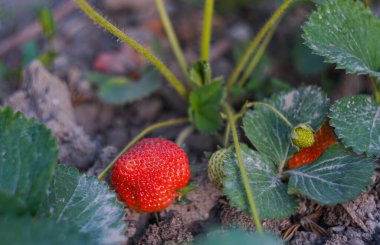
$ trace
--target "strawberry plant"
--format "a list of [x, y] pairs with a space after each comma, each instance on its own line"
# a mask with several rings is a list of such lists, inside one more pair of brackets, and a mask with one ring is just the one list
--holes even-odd
[[[78, 229], [71, 238], [94, 243], [117, 243], [123, 236], [114, 236], [117, 240], [108, 240], [109, 234], [121, 234], [126, 225], [120, 221], [122, 214], [120, 205], [114, 203], [115, 196], [102, 181], [111, 170], [111, 184], [119, 196], [129, 207], [138, 211], [155, 212], [165, 209], [174, 201], [178, 191], [188, 183], [190, 175], [187, 155], [179, 146], [165, 139], [142, 139], [154, 129], [182, 124], [191, 124], [179, 134], [177, 142], [180, 146], [193, 128], [204, 134], [221, 135], [224, 140], [222, 148], [213, 153], [209, 161], [208, 174], [211, 182], [222, 191], [232, 205], [253, 216], [258, 234], [263, 234], [262, 219], [271, 219], [287, 217], [295, 213], [301, 196], [308, 198], [322, 205], [334, 205], [347, 202], [357, 197], [370, 184], [377, 158], [380, 154], [380, 52], [378, 48], [380, 22], [362, 2], [351, 0], [335, 0], [317, 1], [317, 7], [303, 26], [305, 44], [316, 54], [350, 73], [367, 74], [373, 83], [375, 95], [359, 95], [340, 99], [332, 104], [326, 94], [318, 86], [304, 86], [284, 92], [277, 93], [262, 101], [248, 101], [241, 106], [234, 103], [241, 94], [251, 89], [248, 81], [258, 65], [285, 11], [300, 1], [285, 0], [248, 45], [228, 79], [213, 74], [209, 61], [214, 0], [205, 0], [204, 17], [199, 61], [189, 66], [182, 51], [162, 0], [155, 1], [159, 13], [184, 79], [178, 79], [160, 59], [103, 17], [84, 0], [75, 0], [79, 7], [93, 20], [150, 61], [188, 105], [186, 118], [173, 119], [151, 125], [135, 137], [113, 160], [96, 179], [79, 174], [76, 170], [55, 164], [57, 156], [56, 146], [47, 129], [37, 123], [7, 109], [0, 112], [0, 202], [7, 204], [0, 207], [0, 213], [18, 215], [9, 225], [16, 228], [20, 226], [18, 222], [27, 224], [25, 233], [41, 234], [42, 222], [47, 225], [46, 233], [55, 233], [58, 225], [62, 225], [62, 233], [74, 228]], [[140, 84], [131, 84], [128, 80], [104, 78], [109, 81], [98, 81], [101, 97], [111, 103], [127, 103], [148, 95], [157, 88], [157, 75], [148, 70], [149, 79], [144, 78]], [[245, 234], [243, 240], [262, 241], [277, 244], [277, 240], [268, 237]], [[240, 231], [231, 231], [226, 237], [240, 236]], [[8, 223], [8, 216], [0, 220], [0, 227]], [[247, 141], [239, 136], [239, 125]], [[217, 234], [209, 243], [220, 240]], [[35, 241], [40, 241], [36, 234]]]
[[0, 234], [5, 244], [61, 244], [67, 242], [71, 244], [118, 244], [125, 240], [123, 233], [126, 228], [126, 223], [121, 220], [124, 214], [122, 206], [116, 202], [116, 195], [110, 191], [106, 184], [93, 177], [81, 175], [77, 169], [65, 167], [57, 164], [58, 156], [58, 151], [56, 143], [49, 130], [44, 126], [32, 119], [27, 119], [20, 113], [15, 113], [9, 108], [0, 109], [0, 229]]

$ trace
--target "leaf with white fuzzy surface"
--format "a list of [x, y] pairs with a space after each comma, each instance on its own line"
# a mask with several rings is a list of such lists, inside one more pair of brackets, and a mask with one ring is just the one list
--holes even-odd
[[362, 1], [346, 0], [329, 0], [324, 4], [319, 5], [317, 11], [313, 12], [303, 27], [304, 33], [303, 37], [310, 48], [317, 54], [325, 57], [327, 62], [332, 63], [336, 63], [338, 68], [346, 69], [349, 73], [366, 74], [373, 76], [380, 77], [380, 51], [379, 47], [380, 33], [380, 20], [373, 15], [370, 9], [366, 7]]
[[19, 112], [13, 112], [10, 107], [0, 109], [0, 213], [5, 212], [16, 212], [14, 213], [28, 212], [35, 213], [38, 209], [42, 202], [58, 157], [58, 151], [56, 143], [50, 131], [43, 125], [32, 119], [27, 119]]
[[[297, 204], [294, 198], [288, 195], [286, 186], [276, 174], [276, 165], [268, 158], [255, 151], [251, 150], [245, 145], [241, 145], [243, 161], [248, 176], [248, 180], [252, 189], [257, 208], [261, 218], [278, 218], [287, 217], [295, 211]], [[241, 179], [241, 175], [237, 163], [236, 153], [230, 152], [223, 170], [226, 176], [223, 180], [223, 191], [229, 200], [231, 204], [248, 213], [250, 209], [243, 184]]]
[[355, 152], [361, 153], [365, 152], [372, 155], [380, 155], [380, 108], [371, 96], [363, 95], [357, 95], [359, 96], [346, 97], [336, 102], [331, 108], [330, 119], [331, 117], [330, 124], [335, 128], [335, 132], [340, 139], [342, 139], [343, 144], [348, 147], [352, 147]]
[[[247, 112], [243, 120], [244, 131], [246, 135], [258, 151], [273, 160], [276, 166], [286, 162], [297, 150], [292, 144], [290, 139], [290, 135], [292, 128], [285, 123], [279, 116], [269, 109], [258, 106], [254, 110]], [[303, 86], [298, 89], [288, 92], [276, 95], [264, 102], [268, 103], [279, 111], [295, 126], [301, 123], [310, 123], [311, 127], [316, 131], [323, 123], [326, 119], [329, 108], [329, 100], [324, 92], [319, 88], [315, 86]]]
[[337, 143], [326, 149], [326, 150], [316, 162], [309, 164], [303, 166], [287, 172], [291, 176], [289, 180], [289, 193], [300, 193], [321, 204], [326, 205], [333, 205], [346, 202], [353, 199], [358, 196], [361, 192], [365, 191], [365, 187], [370, 184], [373, 173], [374, 175], [375, 159], [364, 156], [359, 156], [347, 149], [342, 145]]
[[111, 192], [106, 184], [100, 181], [95, 177], [91, 177], [84, 175], [80, 175], [78, 170], [60, 165], [56, 167], [54, 175], [47, 193], [47, 197], [40, 210], [40, 216], [44, 218], [49, 218], [54, 220], [58, 223], [69, 223], [77, 228], [81, 232], [89, 235], [93, 240], [93, 244], [119, 244], [126, 241], [124, 234], [126, 227], [126, 223], [121, 220], [124, 214], [122, 205], [117, 202], [115, 193]]

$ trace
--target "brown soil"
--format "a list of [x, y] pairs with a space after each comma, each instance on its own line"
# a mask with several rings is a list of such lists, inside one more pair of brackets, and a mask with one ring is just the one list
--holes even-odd
[[[0, 79], [0, 103], [8, 105], [47, 125], [56, 137], [60, 147], [60, 163], [79, 168], [88, 175], [98, 175], [118, 152], [145, 127], [155, 122], [186, 115], [186, 104], [166, 86], [151, 96], [129, 105], [122, 106], [106, 105], [97, 98], [95, 87], [85, 80], [84, 74], [91, 69], [91, 65], [101, 52], [116, 51], [123, 50], [123, 45], [117, 44], [116, 40], [103, 32], [84, 16], [74, 11], [60, 21], [58, 33], [53, 45], [59, 54], [49, 72], [36, 60], [24, 69], [24, 76], [21, 81]], [[127, 207], [125, 220], [130, 224], [126, 234], [130, 238], [128, 244], [170, 244], [189, 243], [213, 225], [221, 225], [225, 227], [239, 227], [254, 232], [255, 227], [251, 217], [230, 206], [221, 193], [209, 183], [206, 174], [207, 163], [203, 151], [214, 151], [221, 140], [212, 136], [193, 133], [186, 141], [184, 147], [189, 155], [190, 161], [195, 170], [192, 174], [191, 183], [197, 186], [181, 203], [174, 204], [168, 210], [158, 213], [158, 222], [154, 215], [134, 212]], [[289, 244], [310, 244], [345, 245], [380, 244], [380, 191], [379, 176], [376, 176], [368, 191], [349, 203], [332, 207], [322, 207], [320, 216], [312, 221], [327, 232], [327, 236], [321, 237], [304, 225], [294, 232]], [[225, 17], [220, 15], [215, 18], [214, 42], [212, 54], [214, 74], [228, 74], [233, 66], [231, 48], [233, 41], [249, 39], [273, 9], [273, 3], [261, 7], [244, 9]], [[168, 50], [168, 42], [162, 35], [162, 27], [156, 25], [157, 15], [152, 9], [150, 1], [132, 1], [106, 0], [100, 8], [107, 10], [106, 14], [112, 16], [117, 25], [128, 26], [128, 33], [144, 43], [160, 40], [163, 60], [179, 75], [179, 70], [172, 55]], [[321, 84], [321, 78], [317, 76], [305, 77], [295, 71], [294, 65], [289, 64], [286, 53], [300, 32], [299, 27], [306, 17], [309, 7], [298, 7], [291, 15], [286, 17], [280, 27], [269, 50], [273, 58], [267, 73], [267, 77], [278, 77], [296, 86], [302, 82]], [[199, 8], [185, 5], [179, 1], [171, 1], [170, 6], [187, 59], [193, 62], [197, 56], [197, 44], [200, 30], [193, 26], [198, 23], [202, 12]], [[330, 92], [331, 97], [335, 99], [347, 95], [370, 91], [370, 84], [362, 77], [347, 75], [331, 70], [327, 74], [338, 81]], [[315, 203], [302, 199], [298, 213], [288, 219], [263, 221], [264, 229], [280, 236], [293, 224], [304, 223], [308, 215], [315, 213], [317, 207]], [[16, 68], [21, 61], [20, 48], [15, 47], [0, 56], [7, 61], [8, 68]], [[174, 127], [156, 131], [148, 136], [155, 137], [163, 137], [174, 140], [182, 127]], [[137, 70], [136, 64], [124, 59], [117, 71], [129, 75]], [[9, 36], [14, 35], [15, 26], [9, 25], [0, 31], [0, 35]], [[28, 28], [28, 19], [20, 21], [20, 25], [15, 30], [20, 32]], [[267, 95], [263, 92], [254, 95], [258, 97]], [[46, 48], [42, 41], [38, 39], [42, 48]], [[186, 12], [183, 17], [180, 11]]]

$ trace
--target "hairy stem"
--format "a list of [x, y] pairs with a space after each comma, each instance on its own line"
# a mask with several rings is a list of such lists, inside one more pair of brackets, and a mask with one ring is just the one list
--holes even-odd
[[120, 158], [122, 154], [131, 148], [132, 146], [146, 135], [152, 131], [156, 130], [156, 129], [175, 125], [182, 124], [190, 121], [189, 120], [188, 118], [180, 118], [178, 119], [174, 119], [154, 124], [148, 127], [138, 134], [133, 140], [129, 142], [129, 144], [125, 146], [122, 150], [112, 161], [104, 170], [98, 177], [99, 180], [103, 180], [108, 172], [112, 167], [116, 161]]
[[257, 210], [252, 189], [249, 183], [247, 173], [243, 163], [242, 155], [239, 141], [235, 122], [235, 116], [232, 110], [229, 105], [225, 104], [224, 109], [227, 115], [227, 119], [229, 124], [231, 128], [232, 135], [236, 153], [237, 157], [237, 160], [240, 172], [242, 179], [243, 185], [245, 189], [248, 201], [251, 211], [256, 227], [257, 231], [261, 234], [263, 233], [263, 229], [261, 223], [258, 211]]
[[241, 78], [238, 82], [237, 84], [242, 87], [251, 75], [254, 70], [261, 59], [271, 40], [276, 29], [277, 24], [274, 26], [273, 26], [267, 34], [265, 38], [257, 50], [257, 51], [254, 55], [254, 56], [248, 65]]
[[133, 49], [151, 62], [161, 73], [181, 96], [186, 99], [187, 97], [187, 90], [182, 84], [174, 75], [160, 60], [141, 45], [138, 42], [131, 38], [122, 31], [108, 21], [103, 17], [84, 0], [75, 0], [77, 4], [82, 10], [85, 13], [93, 20], [121, 40], [132, 47]]
[[231, 88], [235, 83], [242, 70], [243, 70], [253, 53], [256, 49], [269, 30], [275, 25], [288, 7], [289, 7], [293, 0], [285, 0], [283, 3], [275, 12], [260, 30], [259, 32], [251, 42], [248, 48], [245, 52], [243, 56], [236, 67], [233, 71], [231, 76], [230, 77], [227, 82], [227, 88]]
[[156, 0], [156, 5], [162, 22], [172, 48], [175, 55], [177, 59], [181, 69], [184, 75], [187, 76], [188, 70], [188, 66], [186, 62], [185, 57], [181, 48], [179, 44], [178, 39], [174, 31], [173, 26], [168, 16], [163, 0]]
[[214, 0], [207, 0], [205, 1], [204, 14], [203, 27], [202, 31], [201, 50], [201, 60], [209, 62], [210, 45], [211, 39], [212, 25], [212, 21], [214, 5]]

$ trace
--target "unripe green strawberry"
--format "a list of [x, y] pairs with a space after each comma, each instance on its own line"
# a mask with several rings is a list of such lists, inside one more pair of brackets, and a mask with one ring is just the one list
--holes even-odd
[[310, 147], [302, 149], [297, 153], [289, 160], [287, 164], [289, 169], [294, 169], [313, 162], [317, 160], [321, 154], [325, 151], [325, 149], [335, 143], [336, 143], [336, 139], [334, 133], [326, 122], [315, 134], [315, 143]]
[[223, 179], [225, 175], [223, 171], [223, 167], [227, 159], [227, 154], [228, 150], [226, 149], [220, 149], [212, 154], [211, 158], [209, 159], [208, 168], [208, 177], [211, 182], [216, 188], [221, 189], [223, 188]]
[[291, 133], [291, 139], [293, 144], [301, 149], [309, 147], [313, 145], [315, 141], [314, 135], [314, 131], [313, 130], [309, 124], [301, 124], [295, 127], [294, 127]]
[[158, 138], [148, 138], [140, 141], [122, 155], [116, 162], [113, 168], [111, 180], [115, 189], [123, 200], [134, 210], [148, 212], [156, 212], [164, 209], [170, 205], [175, 199], [178, 190], [186, 186], [190, 177], [190, 170], [187, 155], [179, 146], [169, 140]]

